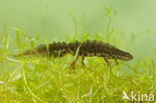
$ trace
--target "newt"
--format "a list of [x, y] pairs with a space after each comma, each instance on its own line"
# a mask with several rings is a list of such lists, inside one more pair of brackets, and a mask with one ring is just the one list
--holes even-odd
[[[73, 55], [76, 55], [77, 52], [77, 55], [75, 59], [72, 63], [71, 66], [71, 68], [74, 68], [76, 62], [81, 55], [82, 59], [81, 63], [84, 65], [84, 61], [85, 57], [93, 57], [91, 56], [103, 57], [109, 67], [112, 64], [109, 61], [109, 59], [114, 59], [116, 63], [117, 64], [118, 64], [117, 59], [124, 61], [132, 60], [133, 58], [133, 57], [130, 53], [126, 52], [123, 51], [119, 49], [108, 43], [103, 43], [102, 41], [90, 40], [86, 40], [86, 41], [82, 43], [78, 41], [73, 42], [69, 43], [62, 42], [54, 42], [48, 45], [49, 49], [47, 49], [46, 45], [41, 45], [33, 49], [25, 51], [22, 55], [24, 56], [27, 55], [33, 55], [42, 54], [50, 56], [59, 57], [61, 57], [69, 53]], [[19, 55], [15, 55], [17, 56], [21, 55], [20, 53]]]

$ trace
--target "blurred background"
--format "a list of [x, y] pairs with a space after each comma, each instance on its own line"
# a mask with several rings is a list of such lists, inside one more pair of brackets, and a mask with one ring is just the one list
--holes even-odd
[[[139, 35], [134, 41], [131, 46], [130, 50], [133, 54], [139, 58], [146, 56], [153, 56], [156, 52], [156, 46], [155, 48], [156, 42], [156, 5], [155, 7], [156, 1], [154, 0], [0, 0], [0, 31], [2, 32], [5, 26], [7, 31], [11, 35], [12, 41], [16, 40], [15, 37], [15, 31], [11, 28], [18, 27], [25, 33], [30, 36], [35, 37], [40, 33], [41, 35], [38, 44], [44, 43], [45, 39], [42, 38], [48, 37], [48, 41], [56, 39], [63, 40], [68, 36], [74, 33], [74, 24], [72, 16], [75, 17], [77, 25], [77, 33], [91, 33], [93, 34], [99, 32], [103, 33], [104, 36], [106, 28], [105, 20], [100, 19], [105, 15], [105, 10], [104, 6], [109, 8], [112, 4], [113, 9], [115, 10], [117, 15], [114, 17], [111, 26], [117, 29], [122, 32], [128, 39], [132, 34]], [[150, 33], [145, 32], [150, 30]]]

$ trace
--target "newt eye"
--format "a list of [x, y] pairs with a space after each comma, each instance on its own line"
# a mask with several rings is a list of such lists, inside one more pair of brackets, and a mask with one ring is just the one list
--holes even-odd
[[134, 59], [133, 58], [133, 56], [131, 54], [127, 53], [126, 56], [128, 60]]

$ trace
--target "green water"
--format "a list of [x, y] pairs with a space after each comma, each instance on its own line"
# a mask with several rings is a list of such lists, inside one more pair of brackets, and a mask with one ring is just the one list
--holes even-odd
[[[126, 1], [120, 0], [64, 0], [28, 0], [24, 1], [18, 0], [0, 0], [0, 29], [2, 32], [4, 25], [11, 36], [13, 45], [15, 40], [15, 30], [11, 29], [14, 27], [18, 27], [25, 33], [30, 36], [34, 37], [40, 33], [42, 33], [37, 43], [40, 44], [45, 42], [44, 38], [47, 36], [49, 42], [53, 40], [65, 40], [66, 36], [71, 35], [74, 31], [74, 24], [72, 18], [69, 13], [70, 10], [75, 17], [77, 22], [77, 33], [88, 33], [88, 32], [93, 34], [97, 32], [105, 32], [105, 21], [98, 18], [102, 17], [105, 13], [104, 6], [108, 7], [112, 4], [114, 9], [117, 11], [117, 15], [114, 19], [111, 26], [118, 29], [122, 32], [128, 37], [133, 33], [136, 34], [140, 32], [143, 32], [150, 29], [156, 29], [156, 12], [155, 14], [156, 6], [155, 7], [156, 0], [124, 0]], [[155, 44], [156, 46], [156, 33], [143, 33], [143, 35], [139, 36], [134, 42], [131, 47], [130, 50], [134, 55], [139, 57], [148, 56], [154, 55], [156, 49]]]
[[[152, 93], [156, 96], [156, 27], [156, 0], [0, 0], [0, 103], [12, 103], [16, 102], [23, 103], [53, 103], [51, 102], [60, 103], [101, 103], [105, 102], [114, 103], [128, 103], [128, 100], [123, 101], [122, 96], [123, 96], [122, 92], [125, 91], [129, 95], [132, 90], [139, 95]], [[109, 60], [113, 64], [112, 68], [108, 67], [103, 58], [85, 58], [84, 62], [86, 66], [81, 65], [81, 58], [76, 63], [76, 67], [72, 74], [68, 72], [73, 69], [70, 65], [74, 60], [74, 56], [69, 55], [62, 58], [43, 58], [39, 55], [32, 57], [12, 57], [12, 53], [17, 53], [17, 49], [19, 48], [18, 53], [21, 52], [30, 47], [30, 42], [27, 38], [24, 42], [24, 38], [21, 34], [34, 38], [39, 34], [41, 34], [35, 46], [45, 43], [46, 36], [48, 43], [54, 41], [73, 41], [78, 38], [85, 36], [90, 33], [89, 39], [93, 39], [102, 40], [110, 43], [120, 49], [129, 52], [134, 56], [133, 60], [126, 62], [119, 61], [119, 65], [115, 65], [114, 60]], [[114, 9], [117, 15], [114, 18], [110, 19], [114, 13]], [[109, 35], [111, 30], [114, 30], [113, 35]], [[134, 36], [135, 40], [130, 38]], [[23, 33], [18, 33], [21, 30]], [[113, 9], [111, 11], [111, 4]], [[108, 23], [109, 20], [113, 22]], [[17, 28], [21, 29], [19, 30], [18, 32]], [[9, 33], [9, 36], [5, 35]], [[75, 38], [74, 38], [73, 34], [75, 34]]]

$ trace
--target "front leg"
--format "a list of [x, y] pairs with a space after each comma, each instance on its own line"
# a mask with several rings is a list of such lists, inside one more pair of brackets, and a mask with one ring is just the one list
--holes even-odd
[[104, 57], [104, 59], [106, 62], [108, 67], [111, 67], [111, 63], [107, 60], [110, 59], [108, 57]]
[[118, 62], [116, 58], [115, 60], [115, 64], [118, 65]]

